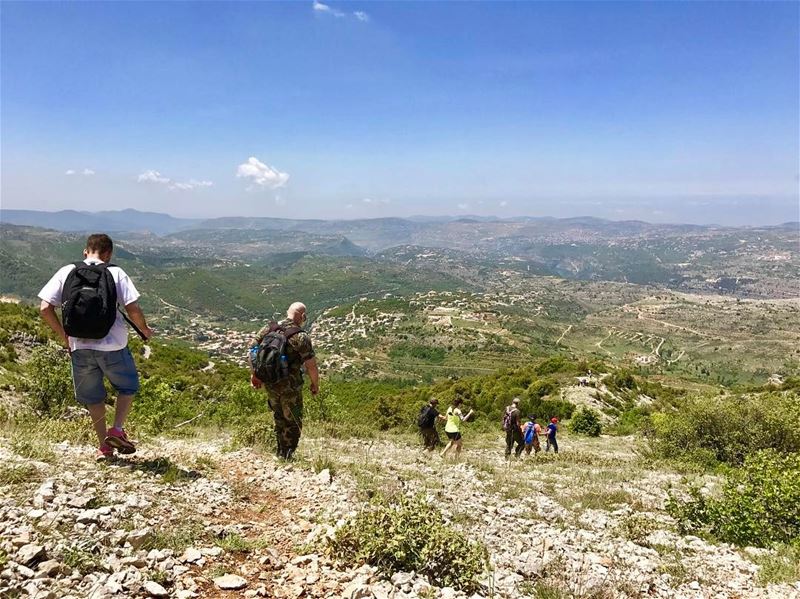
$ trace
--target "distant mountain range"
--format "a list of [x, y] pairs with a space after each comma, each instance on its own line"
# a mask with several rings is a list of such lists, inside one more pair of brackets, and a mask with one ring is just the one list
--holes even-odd
[[[233, 230], [301, 232], [316, 236], [343, 238], [370, 251], [375, 251], [399, 245], [421, 245], [467, 249], [498, 239], [515, 240], [543, 238], [590, 239], [599, 236], [609, 238], [641, 235], [694, 233], [721, 228], [712, 226], [652, 224], [641, 221], [614, 221], [588, 216], [568, 218], [528, 217], [501, 218], [470, 215], [464, 216], [415, 216], [407, 218], [394, 217], [346, 220], [310, 220], [252, 217], [227, 217], [208, 219], [178, 218], [166, 214], [128, 209], [116, 211], [85, 212], [69, 210], [54, 212], [26, 210], [0, 210], [0, 223], [48, 228], [64, 232], [92, 232], [101, 231], [118, 234], [150, 234], [165, 236], [194, 230], [197, 237], [212, 236], [211, 230]], [[770, 228], [797, 231], [799, 223], [785, 223]]]
[[48, 228], [65, 232], [148, 232], [159, 235], [163, 235], [190, 228], [202, 220], [178, 218], [162, 213], [143, 212], [132, 209], [113, 211], [90, 212], [70, 210], [52, 212], [29, 210], [13, 210], [1, 209], [0, 214], [0, 223]]

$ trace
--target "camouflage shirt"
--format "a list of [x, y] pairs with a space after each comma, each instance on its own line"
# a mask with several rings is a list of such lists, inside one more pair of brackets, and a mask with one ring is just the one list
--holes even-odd
[[[303, 387], [302, 366], [304, 362], [315, 357], [315, 354], [309, 334], [302, 330], [289, 338], [286, 345], [286, 352], [289, 368], [289, 373], [288, 386], [296, 389]], [[264, 337], [269, 331], [271, 325], [267, 324], [259, 332], [254, 340], [254, 344], [260, 344]], [[285, 319], [277, 324], [285, 329], [296, 326], [291, 320]], [[282, 382], [277, 385], [282, 387], [286, 385]]]

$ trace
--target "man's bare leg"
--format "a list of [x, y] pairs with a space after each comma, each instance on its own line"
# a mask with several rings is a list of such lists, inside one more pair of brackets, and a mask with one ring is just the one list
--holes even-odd
[[93, 427], [98, 438], [100, 447], [104, 444], [107, 434], [106, 419], [105, 421], [106, 409], [105, 404], [102, 400], [100, 403], [85, 405], [93, 421]]
[[134, 396], [132, 395], [119, 395], [116, 401], [116, 405], [114, 421], [114, 427], [120, 430], [124, 428], [124, 424], [131, 409]]

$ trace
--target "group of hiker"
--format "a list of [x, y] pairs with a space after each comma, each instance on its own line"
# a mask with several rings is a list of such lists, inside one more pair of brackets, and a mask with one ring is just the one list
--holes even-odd
[[[448, 439], [448, 443], [441, 452], [442, 457], [446, 457], [451, 447], [455, 447], [455, 456], [459, 457], [462, 447], [461, 423], [470, 420], [475, 411], [471, 410], [464, 416], [462, 412], [463, 398], [455, 398], [443, 416], [438, 409], [438, 399], [432, 398], [421, 408], [418, 419], [418, 426], [422, 437], [424, 451], [433, 452], [441, 442], [436, 426], [439, 421], [445, 421], [444, 429]], [[519, 458], [524, 450], [527, 455], [539, 453], [541, 449], [540, 435], [544, 433], [534, 415], [529, 415], [524, 423], [522, 421], [519, 398], [514, 398], [511, 404], [504, 409], [502, 425], [506, 440], [505, 457], [509, 458], [512, 453]], [[551, 417], [545, 432], [545, 452], [549, 452], [551, 448], [558, 454], [557, 432], [558, 428], [558, 417]]]
[[[125, 271], [112, 263], [113, 242], [107, 234], [93, 234], [88, 237], [82, 259], [58, 270], [39, 293], [41, 316], [57, 335], [70, 354], [75, 398], [89, 412], [98, 441], [97, 459], [111, 458], [115, 453], [130, 454], [136, 452], [136, 446], [128, 437], [124, 426], [139, 386], [139, 377], [133, 357], [128, 347], [127, 321], [146, 342], [153, 334], [138, 303], [140, 294]], [[295, 301], [288, 308], [285, 321], [267, 323], [252, 339], [247, 356], [252, 387], [266, 389], [268, 405], [274, 416], [276, 453], [280, 458], [291, 459], [297, 449], [302, 429], [304, 372], [309, 377], [311, 394], [319, 393], [319, 374], [312, 342], [304, 327], [307, 321], [307, 310], [304, 304]], [[461, 424], [473, 418], [474, 410], [463, 413], [463, 400], [457, 397], [442, 415], [438, 410], [438, 399], [432, 398], [420, 412], [418, 423], [425, 449], [433, 452], [441, 442], [436, 425], [442, 420], [448, 441], [440, 455], [445, 458], [452, 449], [457, 458], [462, 450]], [[519, 398], [515, 398], [503, 414], [503, 427], [506, 437], [506, 457], [540, 452], [542, 429], [533, 416], [522, 422]], [[106, 390], [105, 379], [117, 394], [113, 426], [106, 428]], [[552, 449], [558, 454], [557, 436], [558, 419], [554, 417], [547, 426], [545, 451]], [[61, 319], [56, 312], [56, 307], [61, 309]]]
[[[125, 270], [111, 263], [114, 242], [108, 235], [100, 233], [88, 236], [83, 254], [84, 259], [60, 268], [40, 291], [40, 313], [70, 354], [75, 399], [89, 412], [98, 441], [97, 460], [111, 458], [115, 453], [130, 454], [137, 450], [124, 428], [135, 395], [139, 389], [139, 376], [128, 343], [127, 321], [145, 342], [154, 335], [138, 303], [140, 295]], [[306, 306], [298, 301], [289, 306], [285, 320], [267, 324], [252, 340], [248, 358], [253, 388], [266, 388], [268, 405], [274, 416], [277, 456], [290, 460], [297, 449], [302, 429], [304, 372], [309, 376], [311, 394], [319, 393], [319, 374], [310, 337], [303, 328], [307, 322]], [[108, 429], [106, 421], [106, 390], [105, 379], [117, 394], [113, 426]]]

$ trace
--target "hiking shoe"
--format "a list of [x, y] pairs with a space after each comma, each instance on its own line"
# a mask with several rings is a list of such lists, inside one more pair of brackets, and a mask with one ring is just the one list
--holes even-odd
[[100, 446], [96, 452], [95, 456], [95, 460], [99, 462], [112, 458], [114, 454], [114, 448], [109, 445], [104, 443], [104, 444]]
[[104, 442], [105, 444], [110, 446], [122, 454], [133, 454], [136, 450], [135, 445], [128, 439], [124, 430], [114, 428], [110, 428]]

